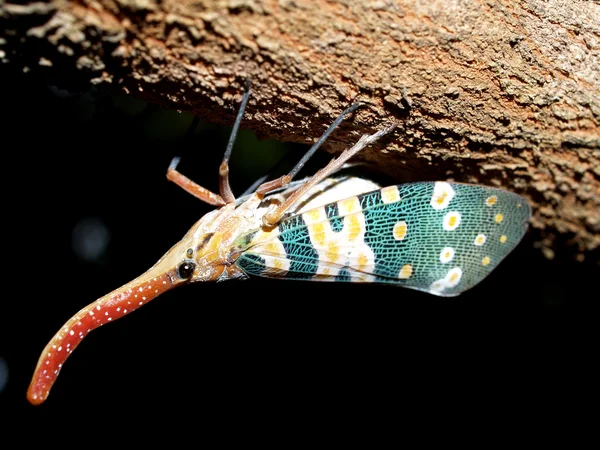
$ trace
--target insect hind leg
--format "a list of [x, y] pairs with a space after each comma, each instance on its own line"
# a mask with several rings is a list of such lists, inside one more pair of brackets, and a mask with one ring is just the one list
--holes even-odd
[[[340, 156], [331, 160], [325, 167], [319, 170], [299, 188], [295, 191], [282, 203], [268, 211], [262, 218], [262, 224], [267, 228], [271, 228], [277, 225], [286, 212], [309, 190], [314, 186], [344, 166], [345, 163], [353, 156], [368, 145], [375, 142], [385, 135], [391, 132], [398, 124], [394, 123], [371, 135], [363, 135], [351, 148], [344, 150]], [[362, 104], [356, 103], [351, 106], [341, 113], [336, 120], [293, 169], [290, 173], [275, 180], [264, 183], [258, 187], [256, 192], [263, 194], [275, 189], [288, 185], [301, 168], [315, 152], [316, 150], [342, 120], [347, 113], [355, 110]]]
[[341, 122], [347, 114], [352, 113], [364, 104], [358, 102], [353, 104], [342, 112], [317, 141], [306, 153], [301, 159], [293, 168], [289, 173], [274, 180], [262, 184], [256, 189], [256, 193], [265, 194], [271, 191], [288, 185], [291, 181], [314, 154], [322, 144], [331, 134], [334, 130]]

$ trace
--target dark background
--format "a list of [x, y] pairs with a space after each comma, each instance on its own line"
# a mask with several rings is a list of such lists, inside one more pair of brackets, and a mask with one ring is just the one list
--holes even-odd
[[[0, 312], [0, 361], [9, 375], [0, 396], [0, 411], [8, 432], [17, 423], [39, 432], [47, 426], [69, 428], [82, 421], [88, 427], [123, 427], [140, 418], [192, 420], [197, 428], [212, 436], [289, 427], [292, 435], [342, 419], [361, 422], [377, 416], [383, 424], [428, 421], [439, 414], [449, 421], [466, 416], [525, 423], [538, 419], [541, 410], [571, 415], [589, 402], [592, 389], [598, 385], [593, 365], [597, 357], [597, 317], [591, 311], [598, 299], [598, 268], [591, 262], [580, 264], [567, 259], [546, 260], [533, 245], [530, 235], [484, 282], [458, 298], [439, 298], [418, 292], [385, 286], [296, 282], [261, 279], [186, 286], [165, 294], [134, 313], [89, 335], [67, 361], [46, 403], [37, 407], [27, 404], [25, 393], [41, 350], [62, 324], [82, 307], [144, 272], [210, 208], [165, 179], [166, 168], [174, 155], [184, 156], [179, 170], [206, 187], [217, 191], [217, 168], [228, 138], [228, 128], [202, 123], [188, 141], [184, 137], [193, 117], [97, 90], [83, 94], [69, 94], [23, 75], [5, 75], [0, 86], [4, 116], [2, 122], [4, 265], [4, 279]], [[233, 151], [231, 178], [238, 194], [288, 151], [300, 157], [306, 147], [259, 140], [247, 131]], [[73, 234], [84, 223], [109, 232], [106, 248], [95, 257], [85, 258], [73, 248]]]

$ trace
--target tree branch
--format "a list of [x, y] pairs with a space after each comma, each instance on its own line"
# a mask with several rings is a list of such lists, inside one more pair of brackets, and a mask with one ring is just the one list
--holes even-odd
[[505, 187], [530, 198], [534, 211], [533, 228], [536, 242], [549, 258], [565, 246], [578, 259], [597, 258], [600, 238], [600, 5], [590, 1], [434, 1], [428, 2], [268, 0], [178, 1], [126, 0], [60, 1], [19, 4], [0, 1], [0, 69], [26, 71], [71, 90], [87, 88], [91, 84], [107, 84], [141, 98], [224, 124], [231, 124], [247, 77], [252, 79], [254, 91], [243, 126], [264, 135], [286, 141], [313, 142], [341, 110], [357, 99], [369, 105], [341, 127], [326, 148], [337, 153], [354, 142], [358, 136], [397, 119], [401, 125], [391, 140], [362, 154], [363, 159], [400, 182], [443, 178]]

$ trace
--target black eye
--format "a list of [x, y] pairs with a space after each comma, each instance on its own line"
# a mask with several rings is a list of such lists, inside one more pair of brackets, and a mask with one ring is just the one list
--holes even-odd
[[178, 271], [179, 275], [182, 279], [186, 279], [191, 277], [193, 274], [195, 268], [195, 264], [191, 262], [184, 262], [178, 267]]

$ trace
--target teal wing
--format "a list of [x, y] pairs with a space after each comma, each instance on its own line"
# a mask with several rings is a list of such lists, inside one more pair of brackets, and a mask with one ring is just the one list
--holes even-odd
[[526, 232], [531, 213], [530, 207], [523, 197], [504, 190], [477, 185], [442, 182], [419, 182], [382, 188], [371, 192], [348, 198], [297, 214], [284, 220], [271, 232], [256, 230], [241, 237], [242, 249], [236, 265], [249, 275], [306, 280], [389, 283], [444, 296], [455, 296], [478, 284], [515, 248]]

